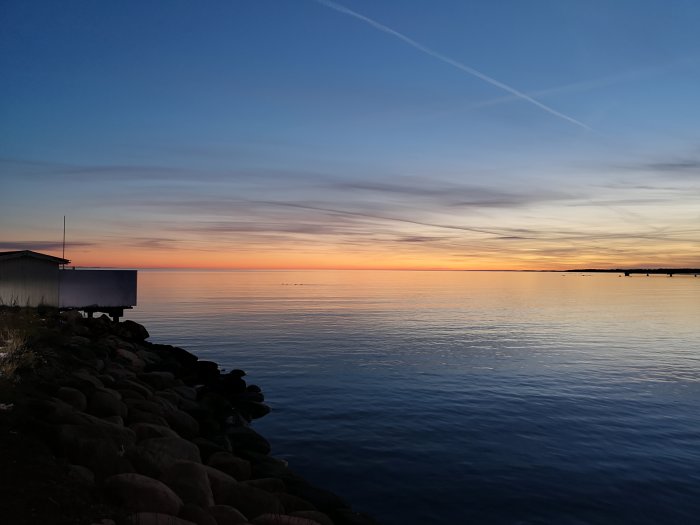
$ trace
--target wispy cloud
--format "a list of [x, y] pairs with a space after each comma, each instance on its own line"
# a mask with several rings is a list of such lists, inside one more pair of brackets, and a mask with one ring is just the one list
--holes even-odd
[[387, 26], [377, 21], [330, 0], [314, 0], [318, 3], [343, 14], [357, 19], [375, 28], [400, 40], [423, 53], [466, 73], [507, 92], [514, 96], [531, 104], [546, 112], [577, 126], [590, 131], [590, 127], [577, 119], [558, 111], [540, 102], [529, 95], [513, 87], [483, 73], [457, 60], [440, 53], [416, 41], [402, 33]]
[[[59, 250], [63, 247], [62, 242], [48, 241], [0, 241], [0, 250], [12, 251], [29, 250]], [[94, 246], [96, 243], [88, 242], [66, 242], [66, 248], [78, 248]]]

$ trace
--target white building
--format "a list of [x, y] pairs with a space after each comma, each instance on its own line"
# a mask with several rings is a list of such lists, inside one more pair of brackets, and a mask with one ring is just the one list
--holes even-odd
[[136, 305], [137, 291], [137, 271], [133, 270], [62, 269], [58, 266], [68, 264], [68, 260], [28, 250], [20, 251], [0, 252], [0, 305], [27, 307], [49, 306], [67, 310], [71, 309], [85, 311], [90, 317], [95, 312], [106, 312], [116, 320], [123, 315], [123, 310], [131, 308]]

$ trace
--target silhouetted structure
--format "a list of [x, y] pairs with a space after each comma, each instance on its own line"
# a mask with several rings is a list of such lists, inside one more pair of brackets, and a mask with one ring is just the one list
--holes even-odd
[[57, 307], [63, 310], [76, 310], [85, 311], [90, 318], [95, 312], [103, 312], [109, 314], [116, 321], [123, 315], [124, 309], [129, 309], [137, 304], [137, 270], [108, 270], [60, 269], [58, 266], [68, 264], [68, 260], [28, 250], [23, 251], [0, 252], [0, 304], [8, 306], [33, 307], [46, 306]]

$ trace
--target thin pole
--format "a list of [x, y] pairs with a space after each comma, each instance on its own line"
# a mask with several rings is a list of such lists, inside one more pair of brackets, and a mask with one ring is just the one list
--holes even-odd
[[[63, 219], [63, 233], [62, 254], [62, 259], [66, 260], [65, 259], [65, 247], [66, 227], [66, 217], [64, 214]], [[63, 269], [65, 269], [65, 263], [63, 263]]]

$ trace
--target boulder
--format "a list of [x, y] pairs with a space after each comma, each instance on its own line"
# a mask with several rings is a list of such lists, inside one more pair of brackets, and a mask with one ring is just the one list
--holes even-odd
[[150, 337], [149, 333], [145, 327], [131, 320], [124, 320], [115, 327], [117, 334], [128, 340], [140, 342]]
[[283, 492], [278, 492], [273, 494], [282, 502], [286, 513], [290, 514], [297, 511], [307, 511], [317, 510], [317, 508], [311, 503], [304, 499], [294, 495]]
[[229, 475], [212, 467], [204, 465], [204, 467], [207, 473], [214, 498], [215, 503], [223, 503], [223, 499], [225, 495], [225, 490], [226, 486], [237, 483], [235, 479]]
[[211, 361], [199, 360], [196, 364], [197, 383], [209, 386], [218, 386], [220, 375], [219, 367], [217, 363]]
[[121, 400], [121, 396], [117, 391], [101, 388], [103, 389], [96, 389], [89, 398], [88, 408], [88, 412], [93, 415], [100, 417], [111, 416], [119, 416], [123, 418], [127, 416], [127, 407]]
[[142, 371], [145, 367], [145, 362], [140, 358], [133, 352], [122, 347], [120, 347], [115, 350], [115, 357], [117, 361], [127, 366], [135, 371]]
[[334, 525], [334, 523], [328, 515], [323, 513], [319, 511], [299, 511], [288, 513], [292, 516], [306, 519], [317, 522], [320, 525]]
[[247, 518], [236, 508], [226, 505], [213, 505], [206, 510], [215, 518], [217, 525], [232, 525], [243, 524], [248, 522]]
[[236, 451], [243, 450], [255, 452], [262, 454], [269, 454], [271, 450], [271, 447], [269, 443], [265, 438], [250, 427], [235, 427], [227, 429], [226, 433]]
[[129, 457], [137, 471], [146, 475], [159, 479], [172, 463], [178, 460], [186, 460], [201, 463], [201, 458], [197, 446], [190, 442], [180, 438], [170, 437], [164, 437], [160, 438], [155, 438], [145, 439], [129, 451]]
[[106, 479], [103, 486], [105, 494], [109, 500], [130, 512], [150, 512], [176, 516], [179, 512], [183, 505], [182, 500], [168, 487], [160, 481], [139, 474], [130, 473], [114, 475]]
[[137, 442], [139, 442], [149, 438], [170, 437], [178, 438], [179, 437], [177, 433], [169, 427], [150, 423], [136, 423], [129, 426], [135, 433]]
[[230, 505], [241, 511], [244, 515], [250, 519], [254, 518], [263, 514], [280, 514], [284, 512], [284, 507], [278, 498], [271, 494], [263, 490], [240, 483], [227, 483], [222, 486], [219, 495], [218, 504]]
[[151, 372], [145, 372], [137, 375], [138, 379], [148, 384], [155, 390], [161, 390], [175, 386], [175, 377], [171, 372], [153, 371]]
[[125, 389], [134, 390], [138, 392], [142, 395], [144, 399], [149, 399], [153, 396], [153, 392], [152, 388], [141, 382], [135, 377], [130, 378], [123, 378], [117, 383], [116, 388], [119, 389]]
[[129, 429], [105, 422], [101, 424], [59, 425], [58, 430], [58, 441], [65, 456], [74, 463], [88, 467], [98, 478], [132, 470], [131, 464], [125, 459], [125, 453], [135, 442], [135, 434]]
[[279, 513], [268, 513], [259, 516], [252, 520], [253, 525], [320, 525], [316, 521], [301, 517], [292, 516]]
[[276, 478], [261, 478], [252, 480], [244, 481], [245, 484], [264, 490], [271, 493], [276, 493], [287, 492], [286, 486], [283, 480]]
[[139, 512], [128, 516], [124, 521], [125, 525], [198, 525], [198, 524], [181, 518], [166, 514], [149, 512]]
[[179, 515], [179, 518], [190, 521], [198, 525], [218, 525], [216, 519], [207, 511], [195, 505], [189, 504], [185, 504]]
[[213, 453], [208, 459], [207, 464], [230, 475], [238, 481], [242, 481], [250, 479], [251, 475], [251, 467], [250, 462], [242, 458], [236, 456], [229, 452], [222, 451]]
[[173, 463], [164, 470], [161, 480], [167, 485], [187, 504], [192, 504], [204, 508], [214, 505], [214, 499], [207, 472], [204, 466], [199, 463], [179, 460]]
[[63, 386], [57, 391], [56, 396], [58, 398], [69, 404], [79, 411], [85, 411], [87, 407], [87, 398], [79, 389]]

